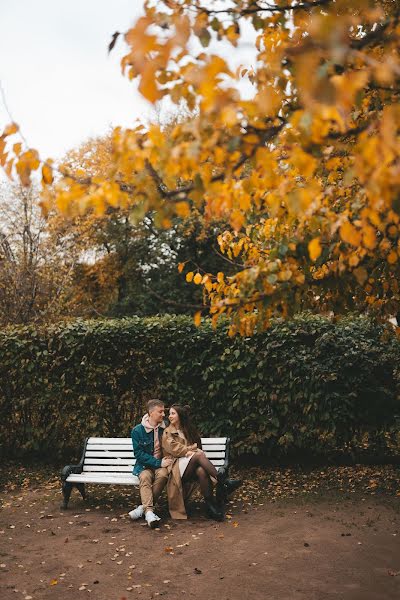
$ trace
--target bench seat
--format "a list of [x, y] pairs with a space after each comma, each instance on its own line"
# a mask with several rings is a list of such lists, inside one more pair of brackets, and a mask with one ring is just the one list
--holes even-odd
[[[85, 484], [99, 484], [133, 486], [139, 486], [139, 478], [131, 473], [136, 462], [133, 451], [131, 438], [110, 438], [90, 437], [85, 440], [81, 461], [78, 465], [68, 465], [63, 469], [61, 477], [62, 481], [62, 488], [64, 500], [62, 508], [67, 508], [72, 488], [76, 487], [84, 498], [86, 497]], [[218, 471], [228, 472], [228, 460], [229, 438], [225, 437], [201, 438], [203, 450]]]

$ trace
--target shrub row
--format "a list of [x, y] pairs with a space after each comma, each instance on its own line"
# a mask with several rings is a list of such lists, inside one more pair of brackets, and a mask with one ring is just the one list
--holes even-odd
[[128, 436], [132, 425], [140, 419], [146, 400], [152, 397], [161, 397], [168, 404], [176, 401], [191, 405], [200, 430], [209, 435], [229, 434], [236, 453], [266, 453], [275, 455], [307, 449], [319, 453], [327, 453], [350, 442], [391, 430], [400, 411], [400, 373], [399, 369], [400, 345], [393, 333], [363, 318], [348, 319], [335, 323], [323, 317], [303, 315], [289, 322], [274, 323], [268, 331], [250, 338], [228, 338], [224, 324], [214, 332], [208, 322], [196, 329], [189, 317], [169, 316], [139, 319], [76, 321], [43, 328], [27, 327], [9, 328], [0, 332], [0, 444], [3, 455], [32, 451], [53, 454], [79, 448], [85, 436]]

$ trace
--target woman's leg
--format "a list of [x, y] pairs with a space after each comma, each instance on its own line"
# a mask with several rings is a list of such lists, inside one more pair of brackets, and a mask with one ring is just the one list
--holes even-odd
[[217, 470], [207, 457], [202, 453], [195, 453], [191, 458], [186, 468], [182, 478], [182, 481], [186, 480], [187, 482], [190, 478], [195, 479], [196, 469], [201, 466], [208, 475], [217, 479], [218, 475]]
[[198, 466], [196, 470], [196, 474], [200, 487], [201, 492], [205, 500], [212, 499], [213, 495], [213, 489], [211, 481], [209, 476], [202, 466]]
[[218, 521], [222, 521], [224, 517], [223, 511], [215, 503], [213, 495], [213, 486], [209, 475], [203, 466], [199, 465], [197, 460], [193, 460], [194, 457], [192, 457], [182, 477], [182, 483], [193, 481], [198, 481], [202, 494], [204, 498], [208, 514], [212, 518]]

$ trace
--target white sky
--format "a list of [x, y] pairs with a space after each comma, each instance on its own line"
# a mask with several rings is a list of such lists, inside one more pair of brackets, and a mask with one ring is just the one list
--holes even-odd
[[[136, 84], [122, 76], [119, 63], [124, 47], [121, 38], [109, 56], [106, 50], [113, 34], [116, 30], [124, 32], [136, 21], [142, 10], [143, 0], [0, 0], [0, 21], [2, 25], [0, 40], [0, 77], [9, 109], [15, 121], [19, 124], [30, 147], [36, 148], [42, 158], [59, 158], [69, 149], [78, 145], [89, 137], [103, 134], [113, 125], [131, 126], [137, 118], [149, 119], [153, 109], [136, 90]], [[251, 46], [245, 42], [240, 49], [222, 48], [222, 52], [235, 67], [240, 63], [251, 62]], [[9, 118], [0, 99], [0, 127], [9, 122]], [[250, 84], [239, 85], [243, 94], [251, 94]], [[212, 44], [213, 51], [221, 48]]]
[[[126, 31], [141, 13], [142, 0], [0, 0], [0, 19], [2, 30], [0, 38], [0, 77], [10, 111], [14, 119], [20, 126], [30, 146], [38, 149], [42, 157], [58, 157], [90, 136], [104, 133], [112, 125], [131, 125], [136, 118], [150, 115], [150, 106], [136, 90], [136, 85], [121, 75], [119, 63], [124, 45], [120, 41], [109, 56], [106, 49], [115, 31]], [[9, 119], [0, 100], [0, 126], [4, 125]]]

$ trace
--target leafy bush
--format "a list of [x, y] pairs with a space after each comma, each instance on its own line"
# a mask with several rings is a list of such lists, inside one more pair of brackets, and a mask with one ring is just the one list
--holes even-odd
[[167, 403], [178, 402], [191, 405], [200, 430], [210, 435], [229, 434], [236, 453], [267, 453], [277, 455], [304, 449], [324, 453], [393, 428], [396, 414], [400, 414], [399, 398], [400, 384], [399, 360], [400, 344], [391, 332], [363, 318], [348, 319], [335, 323], [323, 317], [303, 315], [291, 321], [274, 323], [268, 331], [250, 338], [228, 338], [224, 324], [214, 332], [208, 321], [197, 329], [188, 316], [169, 316], [140, 319], [77, 321], [42, 328], [28, 327], [9, 328], [0, 332], [0, 436], [2, 453], [33, 451], [57, 453], [79, 448], [85, 436], [128, 436], [132, 425], [140, 419], [147, 399], [160, 396]]

